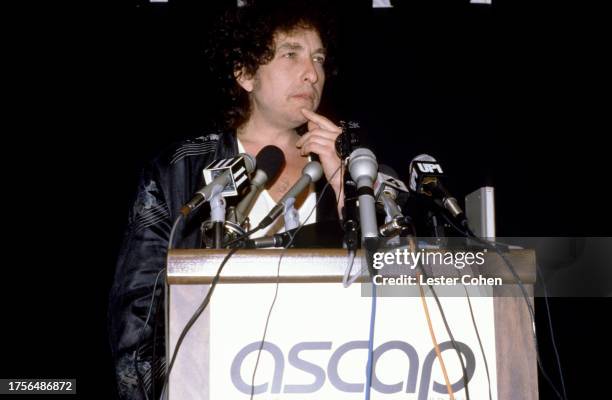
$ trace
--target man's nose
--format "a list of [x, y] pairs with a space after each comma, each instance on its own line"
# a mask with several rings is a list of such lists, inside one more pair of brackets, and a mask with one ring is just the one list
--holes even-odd
[[319, 75], [317, 71], [317, 69], [314, 62], [311, 58], [307, 58], [304, 63], [303, 80], [308, 81], [313, 84], [317, 82], [319, 79]]

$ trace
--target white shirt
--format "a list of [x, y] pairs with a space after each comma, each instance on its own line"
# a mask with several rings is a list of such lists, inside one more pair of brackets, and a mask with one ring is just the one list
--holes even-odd
[[[277, 204], [268, 191], [264, 189], [257, 198], [249, 213], [248, 217], [252, 228], [258, 225], [259, 223]], [[311, 191], [302, 205], [296, 210], [298, 211], [300, 224], [312, 224], [316, 222], [316, 194], [314, 190], [314, 184], [311, 184]], [[284, 231], [284, 219], [282, 214], [275, 222], [266, 228], [254, 233], [251, 237], [254, 238], [280, 233]], [[244, 146], [238, 138], [237, 140], [239, 153], [246, 153]]]

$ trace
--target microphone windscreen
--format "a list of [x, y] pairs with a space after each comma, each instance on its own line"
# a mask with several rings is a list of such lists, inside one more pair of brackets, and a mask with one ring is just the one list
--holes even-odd
[[435, 158], [428, 154], [420, 154], [413, 158], [414, 159], [410, 162], [409, 169], [410, 178], [409, 183], [409, 187], [413, 192], [417, 192], [417, 188], [418, 184], [417, 180], [418, 176], [418, 172], [415, 170], [414, 163], [421, 161], [432, 162], [436, 162]]
[[[393, 168], [385, 164], [379, 164], [379, 174], [375, 183], [375, 192], [378, 196], [380, 189], [381, 191], [380, 185], [385, 185], [384, 191], [391, 192], [392, 197], [399, 206], [403, 208], [405, 205], [409, 196], [408, 189], [404, 183], [400, 180], [399, 175]], [[378, 182], [381, 178], [381, 174], [386, 175], [383, 182]]]
[[269, 181], [273, 181], [280, 172], [285, 162], [285, 158], [283, 153], [281, 149], [273, 145], [269, 145], [262, 148], [256, 157], [256, 164], [258, 169], [263, 171], [267, 176]]
[[376, 179], [378, 170], [378, 165], [376, 157], [372, 151], [366, 148], [358, 148], [351, 153], [349, 157], [349, 173], [353, 181], [357, 183], [358, 189], [363, 185], [371, 186]]

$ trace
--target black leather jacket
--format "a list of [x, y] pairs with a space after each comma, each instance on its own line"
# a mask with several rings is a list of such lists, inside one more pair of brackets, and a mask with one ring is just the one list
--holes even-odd
[[[165, 266], [168, 241], [172, 224], [178, 215], [178, 211], [204, 183], [202, 169], [214, 160], [230, 157], [239, 153], [235, 133], [214, 133], [179, 143], [161, 154], [146, 167], [141, 176], [136, 199], [130, 213], [128, 224], [118, 259], [113, 286], [110, 293], [108, 315], [110, 344], [115, 365], [119, 396], [123, 399], [144, 399], [143, 390], [139, 385], [136, 372], [134, 358], [139, 338], [144, 327], [140, 351], [138, 370], [151, 399], [153, 386], [156, 392], [160, 391], [165, 367], [163, 313], [163, 291], [164, 273], [158, 274]], [[176, 233], [175, 248], [199, 248], [201, 243], [200, 224], [207, 219], [209, 210], [206, 205], [183, 225], [183, 229]], [[327, 220], [338, 220], [334, 190], [327, 190], [317, 207], [317, 222]], [[154, 284], [159, 275], [156, 293], [156, 301], [153, 306], [152, 317], [144, 328], [152, 297]], [[315, 185], [319, 196], [326, 182], [324, 178]]]

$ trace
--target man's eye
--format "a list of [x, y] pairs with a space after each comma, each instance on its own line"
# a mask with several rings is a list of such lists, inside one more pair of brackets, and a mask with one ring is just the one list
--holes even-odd
[[288, 58], [296, 58], [294, 57], [298, 54], [295, 52], [288, 52], [283, 55], [283, 57]]
[[321, 56], [315, 56], [313, 59], [314, 61], [318, 63], [323, 64], [325, 63], [325, 57]]

